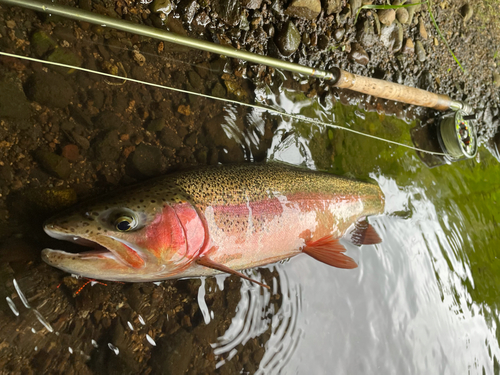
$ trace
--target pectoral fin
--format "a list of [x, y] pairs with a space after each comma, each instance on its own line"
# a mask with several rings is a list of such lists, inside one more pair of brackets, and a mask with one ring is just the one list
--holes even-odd
[[352, 243], [358, 246], [365, 245], [377, 244], [382, 242], [382, 241], [373, 227], [368, 222], [366, 218], [362, 220], [357, 221], [354, 225], [354, 229], [349, 233], [348, 237]]
[[221, 264], [217, 263], [213, 261], [207, 256], [203, 256], [199, 258], [198, 258], [196, 262], [200, 265], [206, 267], [218, 270], [227, 273], [238, 276], [242, 278], [257, 284], [268, 289], [270, 289], [270, 287], [258, 281], [254, 280], [239, 272]]
[[334, 267], [349, 269], [356, 268], [357, 266], [353, 259], [343, 254], [346, 250], [344, 246], [338, 242], [339, 240], [331, 236], [326, 236], [316, 241], [310, 241], [306, 243], [306, 246], [301, 250], [317, 260]]

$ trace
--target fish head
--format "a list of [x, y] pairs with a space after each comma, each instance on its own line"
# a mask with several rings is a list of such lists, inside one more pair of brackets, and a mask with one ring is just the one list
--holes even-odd
[[44, 229], [47, 234], [57, 239], [64, 240], [92, 248], [92, 250], [75, 253], [66, 252], [61, 250], [43, 249], [42, 259], [48, 264], [70, 273], [94, 279], [118, 281], [155, 281], [173, 277], [183, 271], [193, 262], [205, 241], [205, 233], [204, 226], [197, 211], [186, 198], [176, 192], [161, 190], [156, 192], [152, 189], [145, 189], [141, 187], [118, 193], [77, 206], [50, 219], [44, 225]]

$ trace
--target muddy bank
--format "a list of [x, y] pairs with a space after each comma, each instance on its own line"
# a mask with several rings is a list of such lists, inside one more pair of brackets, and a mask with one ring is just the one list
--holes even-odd
[[[12, 372], [155, 373], [168, 370], [177, 373], [214, 373], [218, 360], [211, 353], [209, 342], [213, 342], [227, 330], [240, 297], [240, 280], [227, 278], [223, 294], [217, 289], [215, 279], [207, 280], [206, 304], [219, 313], [208, 330], [197, 302], [200, 280], [128, 285], [114, 284], [82, 287], [85, 283], [40, 263], [40, 248], [57, 245], [40, 230], [45, 217], [83, 198], [125, 186], [159, 174], [196, 165], [265, 160], [277, 122], [267, 114], [252, 122], [244, 108], [186, 94], [181, 94], [86, 73], [0, 57], [0, 244], [2, 292], [0, 315], [0, 367]], [[351, 72], [419, 87], [464, 100], [481, 111], [480, 133], [484, 143], [495, 134], [498, 118], [497, 32], [481, 16], [482, 6], [458, 1], [442, 2], [433, 8], [434, 18], [467, 72], [462, 73], [432, 26], [427, 8], [418, 5], [395, 12], [362, 10], [354, 23], [361, 1], [328, 0], [274, 1], [155, 1], [148, 5], [138, 1], [80, 1], [61, 1], [61, 3], [211, 41], [324, 69], [338, 66]], [[300, 89], [310, 97], [328, 98], [410, 118], [428, 118], [436, 115], [431, 111], [334, 90], [318, 80], [300, 78], [268, 68], [82, 23], [1, 5], [0, 10], [0, 50], [75, 65], [244, 102], [253, 102], [260, 92], [278, 92], [281, 86]], [[268, 333], [247, 342], [230, 361], [218, 369], [219, 373], [256, 372]], [[14, 279], [27, 298], [28, 308], [17, 294]], [[21, 315], [17, 318], [5, 300], [10, 297]], [[269, 305], [278, 310], [280, 294], [275, 295]], [[263, 277], [270, 283], [275, 275], [264, 270]], [[248, 134], [248, 143], [230, 134]], [[155, 345], [143, 340], [147, 333]], [[229, 124], [225, 130], [219, 126], [222, 122]]]

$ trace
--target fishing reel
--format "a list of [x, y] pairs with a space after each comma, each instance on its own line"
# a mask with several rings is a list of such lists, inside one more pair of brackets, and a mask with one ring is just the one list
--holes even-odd
[[477, 131], [475, 123], [476, 115], [472, 113], [472, 108], [465, 104], [462, 108], [442, 116], [436, 121], [432, 121], [420, 126], [411, 129], [411, 136], [415, 147], [433, 152], [433, 154], [425, 153], [417, 151], [418, 156], [425, 165], [431, 168], [445, 164], [467, 159], [471, 159], [476, 156], [478, 147]]

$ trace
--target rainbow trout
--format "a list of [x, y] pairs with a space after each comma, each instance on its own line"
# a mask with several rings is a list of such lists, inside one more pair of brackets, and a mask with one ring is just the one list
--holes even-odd
[[346, 248], [338, 241], [343, 235], [356, 245], [380, 243], [380, 239], [365, 217], [383, 212], [384, 198], [378, 186], [294, 167], [271, 163], [207, 167], [163, 176], [82, 204], [48, 220], [44, 227], [46, 233], [55, 238], [90, 246], [92, 250], [75, 253], [46, 249], [41, 253], [44, 261], [67, 272], [94, 279], [133, 282], [156, 281], [167, 279], [212, 275], [221, 272], [233, 273], [248, 279], [239, 270], [270, 264], [303, 253], [332, 266], [343, 268], [356, 268], [356, 263], [344, 253]]

